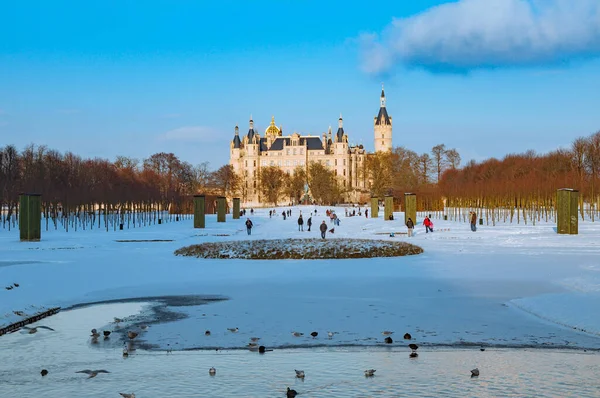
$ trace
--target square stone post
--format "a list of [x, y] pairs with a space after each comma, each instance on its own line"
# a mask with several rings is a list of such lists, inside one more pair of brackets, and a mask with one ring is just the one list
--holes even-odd
[[233, 219], [239, 219], [240, 217], [240, 198], [233, 198]]
[[404, 208], [405, 224], [410, 217], [416, 226], [417, 224], [417, 207], [416, 194], [410, 193], [405, 193], [405, 203]]
[[394, 203], [393, 196], [386, 196], [385, 199], [384, 215], [384, 219], [385, 221], [389, 221], [391, 215], [392, 217], [394, 208], [393, 210]]
[[194, 228], [205, 228], [205, 195], [194, 195], [193, 201], [194, 209]]
[[371, 218], [378, 218], [378, 211], [379, 207], [378, 202], [379, 202], [378, 198], [371, 197]]
[[217, 200], [217, 222], [226, 222], [226, 198], [224, 197], [218, 197]]
[[576, 190], [563, 188], [557, 191], [557, 234], [578, 234], [578, 191]]
[[21, 194], [19, 197], [19, 218], [20, 240], [23, 241], [40, 241], [41, 237], [41, 194]]

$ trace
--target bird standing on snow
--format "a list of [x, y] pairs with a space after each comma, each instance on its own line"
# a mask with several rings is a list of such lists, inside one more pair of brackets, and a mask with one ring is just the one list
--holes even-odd
[[287, 388], [286, 397], [289, 398], [295, 398], [298, 394], [296, 390], [290, 389], [288, 386]]
[[228, 328], [229, 331], [233, 333], [237, 333], [239, 330], [239, 328], [237, 327], [233, 328]]
[[418, 353], [416, 352], [411, 352], [409, 355], [410, 358], [416, 358], [418, 357]]
[[77, 373], [84, 373], [89, 375], [88, 379], [89, 378], [92, 378], [97, 376], [100, 373], [110, 373], [109, 371], [103, 370], [93, 370], [85, 369], [85, 370], [74, 372]]
[[403, 337], [404, 337], [405, 340], [411, 340], [412, 338], [411, 334], [409, 333], [405, 333]]
[[392, 338], [388, 336], [389, 337], [385, 337], [384, 342], [387, 344], [391, 344], [393, 343], [393, 339]]
[[41, 372], [40, 371], [42, 377], [47, 375], [48, 373], [49, 372], [45, 369], [42, 369]]
[[216, 369], [213, 367], [212, 366], [209, 370], [209, 375], [211, 376], [215, 376], [216, 374]]
[[480, 372], [478, 368], [474, 368], [476, 369], [471, 370], [471, 377], [478, 377], [480, 374]]
[[333, 332], [329, 331], [327, 333], [329, 338], [331, 339], [336, 333], [337, 335], [337, 332]]
[[132, 331], [128, 331], [127, 334], [128, 338], [133, 340], [134, 339], [139, 335], [139, 333]]
[[296, 376], [298, 378], [304, 379], [305, 377], [305, 372], [302, 370], [295, 370]]
[[412, 343], [408, 345], [410, 346], [409, 347], [413, 352], [417, 351], [418, 347], [419, 349], [418, 345], [417, 345], [413, 343]]
[[304, 335], [304, 333], [294, 331], [293, 333], [292, 331], [292, 335], [295, 337], [300, 337]]
[[374, 375], [376, 371], [375, 369], [368, 369], [364, 371], [365, 375], [365, 377], [370, 377], [374, 376]]
[[210, 330], [206, 330], [205, 332], [205, 336], [210, 336], [211, 334]]
[[55, 330], [49, 327], [40, 325], [40, 326], [33, 327], [23, 326], [23, 329], [28, 330], [29, 330], [28, 334], [33, 334], [37, 332], [39, 328], [55, 331]]
[[318, 332], [314, 331], [312, 333], [311, 331], [311, 335], [314, 339], [315, 338], [318, 336]]

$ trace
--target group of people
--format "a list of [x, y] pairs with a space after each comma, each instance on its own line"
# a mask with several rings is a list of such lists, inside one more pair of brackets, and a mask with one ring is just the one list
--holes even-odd
[[[425, 227], [426, 231], [426, 233], [433, 232], [433, 223], [430, 218], [431, 216], [432, 215], [426, 216], [425, 217], [423, 223]], [[406, 223], [406, 225], [408, 229], [408, 237], [412, 237], [414, 234], [414, 229], [415, 225], [413, 220], [409, 217]]]
[[[300, 212], [300, 214], [297, 223], [298, 221], [298, 230], [300, 231], [304, 231], [303, 228], [304, 222], [302, 214], [302, 212]], [[312, 224], [312, 216], [309, 215], [309, 217], [306, 224], [307, 224], [308, 230], [306, 231], [310, 232]]]

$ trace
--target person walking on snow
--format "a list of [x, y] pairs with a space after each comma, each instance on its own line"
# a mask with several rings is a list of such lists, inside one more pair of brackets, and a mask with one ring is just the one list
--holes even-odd
[[433, 224], [429, 217], [426, 216], [423, 222], [423, 224], [426, 228], [426, 233], [431, 232], [433, 232]]
[[298, 219], [298, 225], [299, 231], [303, 231], [303, 218], [301, 214], [300, 215]]
[[325, 239], [326, 233], [328, 228], [324, 220], [323, 220], [321, 225], [320, 226], [321, 235], [322, 239]]
[[408, 218], [408, 220], [406, 223], [406, 225], [408, 229], [408, 237], [412, 237], [414, 232], [414, 223], [411, 218]]
[[253, 225], [252, 221], [248, 218], [245, 224], [246, 224], [247, 232], [248, 235], [251, 235], [251, 230], [253, 226]]
[[[365, 209], [365, 217], [368, 218], [368, 209]], [[360, 210], [359, 213], [360, 215]]]
[[476, 225], [477, 217], [475, 212], [471, 212], [470, 217], [470, 222], [471, 230], [474, 232], [476, 232], [477, 228]]
[[312, 224], [312, 218], [310, 215], [308, 221], [307, 219], [308, 232], [310, 232]]

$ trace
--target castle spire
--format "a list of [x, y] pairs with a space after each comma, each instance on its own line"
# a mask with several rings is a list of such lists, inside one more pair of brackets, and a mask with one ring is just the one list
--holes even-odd
[[382, 82], [382, 90], [380, 98], [381, 103], [381, 107], [385, 107], [386, 105], [385, 95], [384, 90], [384, 85]]
[[236, 148], [240, 148], [241, 142], [239, 135], [239, 128], [237, 124], [235, 127], [235, 132], [233, 142], [233, 147]]

